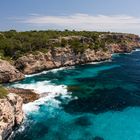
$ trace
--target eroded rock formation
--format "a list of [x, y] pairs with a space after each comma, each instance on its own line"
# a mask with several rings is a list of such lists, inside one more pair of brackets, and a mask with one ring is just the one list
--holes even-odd
[[9, 93], [13, 93], [19, 96], [23, 99], [23, 103], [25, 104], [31, 102], [32, 102], [40, 98], [40, 95], [36, 93], [32, 90], [28, 89], [14, 88], [7, 88], [7, 89]]
[[[134, 48], [139, 47], [140, 47], [140, 40], [139, 36], [130, 34], [114, 34], [110, 33], [108, 34], [101, 34], [98, 38], [98, 43], [94, 41], [94, 38], [81, 36], [70, 36], [60, 37], [56, 39], [51, 39], [49, 42], [51, 47], [48, 47], [48, 51], [46, 52], [41, 52], [39, 51], [35, 53], [30, 53], [26, 54], [14, 61], [14, 66], [13, 66], [8, 62], [1, 60], [0, 61], [0, 82], [2, 83], [7, 82], [11, 82], [23, 79], [24, 78], [24, 74], [31, 74], [43, 71], [43, 70], [47, 70], [66, 66], [70, 66], [78, 64], [82, 64], [90, 62], [107, 60], [111, 58], [111, 54], [114, 53], [122, 53], [131, 52]], [[83, 44], [82, 49], [78, 46], [78, 48], [75, 52], [76, 47], [73, 46], [67, 43], [72, 40], [75, 40]], [[63, 45], [59, 47], [55, 47], [55, 45], [53, 45], [58, 43]], [[64, 44], [61, 42], [65, 42]], [[81, 49], [80, 51], [78, 50]]]
[[23, 79], [24, 78], [24, 74], [23, 74], [19, 71], [13, 66], [8, 62], [4, 60], [0, 60], [0, 83], [12, 82]]
[[19, 96], [12, 93], [11, 93], [7, 95], [8, 96], [2, 99], [0, 99], [0, 138], [2, 138], [2, 140], [6, 140], [9, 135], [10, 135], [13, 130], [13, 128], [14, 128], [19, 125], [22, 121], [24, 117], [24, 114], [22, 110], [23, 99]]
[[39, 53], [35, 55], [31, 54], [24, 56], [18, 59], [15, 64], [16, 68], [20, 70], [21, 71], [26, 74], [30, 74], [39, 72], [43, 70], [49, 70], [47, 69], [57, 68], [65, 66], [71, 66], [77, 64], [81, 64], [89, 62], [106, 60], [107, 59], [111, 58], [111, 53], [108, 51], [99, 51], [95, 52], [94, 50], [88, 49], [85, 52], [81, 53], [75, 53], [70, 47], [67, 47], [63, 48], [56, 48], [52, 50], [48, 51], [48, 53], [37, 52]]
[[140, 47], [140, 40], [139, 36], [131, 34], [103, 34], [99, 36], [99, 41], [101, 40], [105, 42], [106, 42], [104, 47], [101, 47], [97, 50], [88, 48], [81, 52], [80, 51], [76, 52], [74, 51], [73, 46], [69, 46], [68, 43], [70, 40], [74, 40], [75, 39], [84, 44], [88, 46], [91, 44], [94, 46], [95, 44], [94, 39], [82, 36], [71, 36], [61, 37], [57, 39], [54, 39], [50, 40], [50, 44], [54, 45], [53, 44], [62, 42], [62, 40], [65, 40], [66, 46], [64, 47], [53, 47], [49, 49], [47, 53], [39, 52], [36, 54], [29, 54], [19, 58], [15, 63], [15, 65], [17, 69], [25, 74], [30, 74], [39, 72], [45, 70], [62, 67], [65, 66], [70, 66], [78, 64], [81, 64], [89, 62], [106, 60], [111, 58], [111, 54], [114, 53], [122, 53], [131, 52], [134, 48], [139, 47]]

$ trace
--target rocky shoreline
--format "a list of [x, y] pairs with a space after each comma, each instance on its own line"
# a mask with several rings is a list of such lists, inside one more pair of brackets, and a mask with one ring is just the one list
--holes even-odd
[[[118, 43], [108, 43], [103, 47], [98, 48], [97, 50], [92, 48], [88, 47], [82, 51], [83, 52], [80, 51], [76, 52], [72, 46], [67, 45], [64, 47], [51, 47], [47, 52], [43, 52], [39, 51], [26, 54], [13, 61], [12, 65], [10, 62], [3, 60], [0, 59], [0, 83], [4, 83], [17, 81], [21, 80], [25, 78], [25, 75], [37, 73], [46, 70], [63, 67], [76, 65], [89, 63], [90, 62], [99, 62], [105, 60], [111, 59], [113, 53], [128, 53], [135, 49], [136, 47], [140, 48], [140, 38], [136, 35], [131, 36], [128, 34], [112, 34], [104, 35], [103, 33], [103, 35], [99, 37], [102, 41], [103, 40], [109, 37], [110, 35], [112, 39], [116, 38], [116, 40], [121, 40], [122, 44]], [[70, 40], [74, 39], [78, 39], [79, 42], [83, 42], [88, 46], [91, 44], [94, 44], [94, 41], [90, 38], [79, 36], [72, 36], [68, 37], [64, 37], [60, 39], [55, 39], [55, 43], [60, 41], [61, 43], [62, 39], [68, 42]], [[50, 43], [53, 44], [53, 42]]]
[[13, 93], [19, 96], [23, 99], [23, 103], [26, 104], [30, 102], [32, 102], [40, 98], [39, 94], [36, 93], [32, 90], [28, 89], [14, 88], [9, 88], [7, 89], [9, 93]]
[[[44, 70], [49, 70], [51, 69], [63, 67], [76, 65], [83, 64], [91, 62], [98, 62], [106, 60], [111, 59], [113, 53], [128, 53], [135, 49], [136, 48], [140, 48], [140, 39], [136, 38], [132, 38], [132, 41], [128, 43], [121, 45], [123, 44], [108, 44], [105, 46], [105, 50], [102, 49], [96, 50], [88, 48], [82, 52], [76, 52], [69, 46], [63, 47], [59, 47], [51, 49], [46, 53], [41, 52], [37, 52], [36, 54], [31, 53], [18, 58], [12, 65], [10, 62], [4, 60], [0, 60], [0, 83], [5, 83], [18, 81], [24, 79], [26, 74], [32, 74], [40, 72]], [[9, 94], [3, 99], [0, 99], [0, 139], [4, 140], [9, 136], [12, 131], [14, 127], [18, 126], [22, 121], [24, 117], [24, 114], [22, 110], [22, 104], [25, 103], [31, 102], [38, 99], [39, 95], [30, 90], [21, 89], [9, 88], [8, 90]]]
[[13, 130], [21, 124], [23, 119], [24, 119], [24, 113], [22, 109], [22, 105], [27, 103], [32, 102], [40, 98], [39, 94], [37, 94], [32, 90], [16, 88], [7, 88], [8, 93], [9, 93], [5, 98], [1, 99], [0, 100], [0, 140], [5, 140], [9, 137]]
[[5, 140], [9, 137], [12, 132], [14, 128], [21, 124], [22, 121], [24, 117], [24, 114], [22, 108], [23, 103], [23, 99], [19, 96], [15, 94], [11, 93], [7, 95], [4, 99], [0, 99], [0, 138], [1, 140]]
[[8, 62], [4, 60], [0, 60], [0, 83], [4, 83], [13, 82], [17, 81], [22, 80], [25, 78], [25, 75], [32, 74], [33, 74], [44, 71], [45, 70], [49, 70], [57, 68], [71, 66], [93, 62], [98, 62], [107, 60], [111, 59], [113, 53], [129, 53], [136, 48], [140, 48], [140, 44], [136, 46], [131, 46], [128, 50], [125, 48], [122, 49], [122, 46], [119, 46], [115, 44], [111, 46], [109, 46], [111, 49], [111, 51], [108, 50], [104, 52], [102, 50], [95, 52], [95, 50], [87, 49], [84, 53], [80, 54], [82, 53], [75, 54], [72, 49], [68, 47], [64, 48], [57, 48], [52, 52], [50, 51], [47, 53], [38, 52], [37, 54], [29, 54], [25, 56], [21, 57], [17, 60], [15, 61], [14, 65], [13, 65]]

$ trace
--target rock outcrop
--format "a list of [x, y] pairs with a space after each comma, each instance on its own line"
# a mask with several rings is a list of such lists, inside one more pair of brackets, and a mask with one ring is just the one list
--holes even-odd
[[139, 49], [140, 47], [140, 43], [136, 42], [131, 42], [133, 43], [123, 44], [110, 44], [106, 47], [111, 51], [112, 55], [114, 53], [129, 53], [133, 50], [138, 47]]
[[[36, 54], [29, 54], [19, 58], [15, 63], [15, 66], [17, 69], [25, 74], [31, 74], [39, 72], [45, 70], [67, 66], [73, 66], [71, 65], [81, 64], [89, 62], [100, 61], [108, 59], [110, 59], [112, 53], [122, 53], [131, 52], [134, 48], [139, 47], [140, 47], [140, 40], [139, 36], [131, 34], [114, 34], [110, 33], [108, 34], [103, 34], [99, 36], [99, 42], [104, 41], [105, 43], [104, 48], [103, 46], [97, 49], [98, 50], [92, 49], [90, 49], [89, 45], [95, 45], [94, 39], [89, 37], [79, 36], [71, 36], [61, 37], [57, 39], [51, 39], [50, 42], [51, 45], [58, 43], [62, 44], [62, 39], [65, 43], [65, 46], [61, 47], [50, 47], [47, 53], [39, 52]], [[75, 47], [69, 45], [68, 42], [72, 41], [70, 40], [77, 40], [81, 43], [88, 46], [85, 50], [81, 52], [79, 51], [75, 52], [73, 48]]]
[[0, 60], [0, 83], [12, 82], [23, 79], [24, 78], [24, 74], [23, 74], [8, 62], [4, 60]]
[[37, 52], [39, 53], [35, 55], [31, 54], [21, 57], [16, 61], [15, 65], [17, 69], [18, 69], [25, 74], [30, 74], [39, 72], [43, 70], [45, 70], [62, 67], [66, 66], [70, 66], [78, 64], [81, 64], [89, 62], [106, 60], [107, 59], [111, 58], [111, 53], [108, 51], [102, 51], [102, 50], [95, 52], [94, 50], [88, 49], [84, 51], [86, 52], [80, 53], [75, 53], [70, 47], [66, 47], [64, 48], [56, 48], [47, 52], [48, 53]]
[[[99, 43], [95, 42], [94, 38], [81, 36], [67, 36], [61, 37], [54, 39], [50, 39], [49, 42], [48, 52], [41, 52], [39, 51], [35, 53], [30, 53], [18, 58], [15, 62], [14, 60], [14, 66], [7, 62], [2, 60], [0, 60], [0, 82], [4, 83], [5, 82], [11, 82], [23, 79], [24, 77], [25, 76], [21, 73], [27, 74], [31, 74], [43, 71], [43, 70], [47, 70], [66, 66], [70, 66], [80, 64], [89, 63], [87, 62], [101, 61], [106, 60], [111, 58], [111, 54], [114, 53], [126, 53], [131, 52], [134, 48], [139, 47], [140, 47], [140, 40], [139, 36], [131, 34], [121, 34], [110, 33], [106, 34], [100, 34], [98, 38], [98, 42]], [[73, 40], [74, 41], [75, 40], [82, 44], [82, 50], [78, 45], [78, 49], [76, 51], [76, 46], [73, 45], [75, 44], [70, 44], [68, 43]], [[63, 46], [60, 47], [54, 47], [57, 43]]]
[[40, 95], [36, 93], [32, 90], [28, 89], [14, 88], [7, 88], [7, 89], [9, 93], [13, 93], [19, 96], [23, 99], [23, 103], [25, 104], [31, 102], [32, 102], [40, 98]]
[[[90, 62], [107, 60], [111, 58], [113, 52], [114, 53], [123, 53], [130, 52], [137, 47], [140, 47], [140, 40], [139, 36], [134, 35], [122, 34], [103, 34], [99, 36], [99, 40], [97, 41], [105, 40], [102, 42], [104, 42], [103, 46], [98, 48], [98, 46], [96, 46], [96, 43], [93, 38], [91, 38], [80, 36], [73, 36], [61, 37], [57, 39], [53, 39], [49, 41], [52, 47], [48, 48], [48, 52], [46, 53], [40, 52], [32, 54], [27, 54], [21, 57], [16, 60], [14, 66], [12, 65], [8, 62], [4, 60], [0, 60], [0, 83], [4, 83], [17, 81], [22, 79], [24, 78], [24, 74], [31, 74], [43, 71], [43, 70], [47, 70], [66, 66], [71, 66], [79, 64], [82, 64]], [[22, 106], [23, 102], [26, 103], [30, 101], [34, 101], [40, 97], [32, 91], [28, 90], [18, 89], [9, 89], [9, 92], [12, 92], [2, 99], [0, 99], [0, 140], [5, 140], [10, 135], [13, 130], [13, 128], [19, 125], [22, 121], [24, 117], [23, 111], [22, 110]], [[74, 39], [78, 40], [81, 43], [85, 45], [84, 51], [76, 51], [75, 52], [74, 47], [69, 45], [68, 42]], [[62, 39], [66, 41], [63, 45], [66, 43], [66, 46], [58, 47], [54, 47], [53, 44], [58, 43], [62, 43]], [[20, 95], [20, 96], [12, 93], [14, 92]], [[94, 48], [95, 46], [99, 49]], [[92, 47], [89, 46], [91, 45]]]
[[8, 94], [6, 98], [0, 99], [0, 138], [2, 138], [2, 140], [6, 140], [7, 138], [11, 133], [15, 127], [19, 125], [22, 121], [24, 117], [23, 110], [22, 112], [22, 107], [23, 101], [21, 97], [12, 93]]

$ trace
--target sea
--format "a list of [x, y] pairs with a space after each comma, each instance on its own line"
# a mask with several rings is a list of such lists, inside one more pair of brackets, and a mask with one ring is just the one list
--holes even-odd
[[13, 83], [8, 86], [19, 88], [29, 89], [33, 89], [36, 93], [40, 94], [41, 98], [33, 102], [28, 103], [23, 105], [23, 109], [25, 113], [25, 118], [23, 122], [20, 127], [15, 130], [12, 140], [140, 140], [140, 50], [137, 49], [131, 53], [127, 54], [114, 54], [111, 60], [103, 62], [95, 63], [96, 62], [83, 65], [79, 65], [71, 67], [67, 67], [46, 71], [36, 74], [31, 75], [27, 75], [25, 79], [21, 81]]

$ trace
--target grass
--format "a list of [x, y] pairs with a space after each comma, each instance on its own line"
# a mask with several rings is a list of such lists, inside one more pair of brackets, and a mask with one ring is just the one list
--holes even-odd
[[8, 95], [8, 92], [4, 87], [0, 86], [0, 99], [2, 99]]

